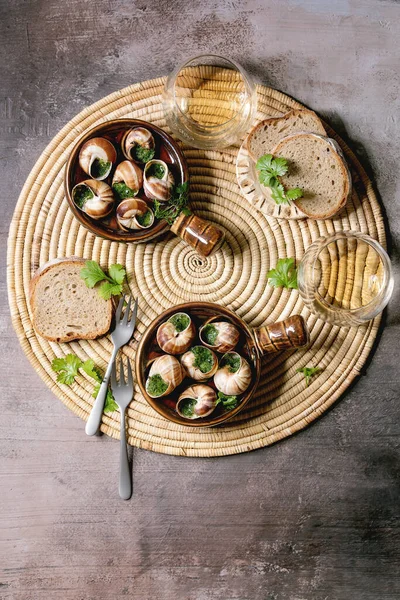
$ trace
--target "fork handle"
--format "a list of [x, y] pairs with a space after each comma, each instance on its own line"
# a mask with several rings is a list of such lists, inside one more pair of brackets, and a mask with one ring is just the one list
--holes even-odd
[[104, 378], [101, 384], [99, 392], [96, 398], [85, 427], [85, 431], [87, 435], [92, 436], [96, 434], [100, 426], [102, 418], [109, 380], [113, 364], [117, 354], [118, 349], [114, 346], [110, 361], [107, 368]]
[[122, 499], [127, 500], [131, 497], [132, 491], [131, 478], [128, 457], [126, 438], [125, 410], [120, 410], [120, 463], [119, 486], [119, 494]]

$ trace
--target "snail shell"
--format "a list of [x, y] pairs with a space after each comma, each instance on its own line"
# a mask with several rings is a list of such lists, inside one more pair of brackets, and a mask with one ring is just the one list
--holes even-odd
[[[146, 390], [149, 396], [153, 398], [161, 397], [169, 394], [182, 382], [184, 375], [182, 368], [179, 362], [175, 357], [168, 355], [162, 355], [154, 360], [151, 366], [146, 383]], [[159, 393], [155, 393], [154, 388], [154, 384], [155, 380], [151, 378], [158, 377], [158, 383], [164, 382], [164, 390]]]
[[184, 353], [188, 350], [195, 338], [196, 332], [194, 325], [190, 317], [185, 313], [176, 313], [158, 327], [157, 334], [157, 343], [164, 352], [175, 355]]
[[[240, 333], [236, 326], [231, 323], [223, 321], [219, 322], [211, 322], [204, 325], [200, 328], [199, 335], [201, 342], [207, 347], [222, 353], [229, 352], [235, 348], [239, 341]], [[206, 329], [211, 327], [215, 329], [214, 333], [215, 337], [212, 344], [207, 342], [205, 338], [208, 330]]]
[[[139, 147], [149, 150], [154, 150], [155, 146], [155, 141], [151, 132], [147, 129], [143, 127], [137, 127], [127, 131], [122, 138], [121, 143], [122, 152], [126, 158], [134, 161], [140, 164], [147, 162], [137, 157], [134, 150]], [[154, 151], [150, 157], [151, 159], [154, 155]]]
[[[154, 214], [145, 201], [137, 198], [129, 198], [122, 201], [118, 206], [116, 210], [116, 218], [119, 225], [123, 230], [137, 230], [150, 228], [154, 222]], [[149, 212], [149, 217], [145, 222], [141, 219]]]
[[[113, 177], [112, 184], [113, 188], [117, 183], [123, 183], [132, 191], [132, 195], [136, 196], [143, 184], [143, 173], [139, 166], [132, 161], [127, 160], [122, 162], [117, 166]], [[118, 192], [114, 189], [115, 193], [119, 196]]]
[[[79, 154], [79, 163], [84, 172], [94, 179], [100, 181], [106, 179], [110, 173], [111, 169], [117, 158], [117, 153], [112, 143], [105, 138], [97, 137], [98, 138], [93, 138], [84, 143]], [[96, 167], [98, 167], [98, 160], [103, 161], [107, 163], [104, 172], [96, 172]]]
[[77, 207], [83, 212], [94, 219], [100, 219], [110, 214], [114, 206], [114, 197], [111, 187], [103, 181], [92, 180], [86, 180], [76, 185], [72, 190], [72, 198]]
[[[187, 419], [196, 419], [205, 417], [211, 414], [215, 409], [217, 401], [217, 396], [215, 390], [209, 386], [202, 384], [195, 384], [186, 389], [179, 397], [177, 402], [176, 409], [179, 415]], [[186, 410], [184, 410], [184, 406], [186, 406]]]
[[[243, 393], [250, 385], [252, 378], [252, 373], [249, 363], [241, 356], [235, 352], [227, 352], [221, 359], [220, 366], [214, 376], [214, 383], [217, 389], [226, 395], [232, 395], [236, 396]], [[228, 357], [238, 357], [238, 367], [234, 372], [227, 362]]]
[[[217, 357], [212, 350], [203, 346], [196, 346], [185, 353], [181, 358], [181, 363], [185, 370], [191, 378], [197, 381], [205, 381], [213, 376], [218, 368], [218, 361]], [[202, 371], [199, 365], [198, 357], [196, 354], [198, 349], [204, 350], [206, 355], [207, 353], [211, 359], [211, 366], [206, 372]]]
[[[170, 199], [174, 185], [174, 178], [167, 164], [163, 161], [159, 159], [154, 159], [147, 163], [144, 170], [143, 185], [144, 192], [149, 199], [156, 199], [162, 202], [168, 201]], [[154, 175], [155, 170], [159, 170], [159, 175]]]

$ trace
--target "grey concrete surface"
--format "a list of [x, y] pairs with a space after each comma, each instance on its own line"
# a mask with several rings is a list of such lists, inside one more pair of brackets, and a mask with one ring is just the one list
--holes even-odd
[[400, 225], [398, 198], [400, 143], [399, 113], [400, 5], [396, 1], [316, 0], [303, 1], [167, 0], [150, 2], [126, 0], [12, 0], [0, 2], [0, 194], [3, 217], [0, 222], [1, 268], [0, 356], [1, 360], [0, 477], [0, 598], [7, 600], [86, 600], [135, 598], [139, 600], [394, 600], [400, 597], [399, 496], [399, 371], [400, 355], [398, 289], [390, 306], [382, 338], [366, 374], [331, 411], [305, 431], [268, 449], [223, 459], [181, 459], [135, 450], [133, 454], [133, 499], [125, 504], [116, 498], [117, 443], [105, 438], [87, 439], [81, 423], [46, 388], [27, 362], [10, 324], [6, 294], [5, 255], [8, 226], [20, 190], [32, 166], [53, 135], [84, 106], [127, 84], [167, 73], [181, 58], [205, 52], [220, 53], [240, 60], [259, 81], [277, 87], [320, 112], [354, 148], [376, 184], [385, 207], [391, 231], [391, 249], [398, 285]]

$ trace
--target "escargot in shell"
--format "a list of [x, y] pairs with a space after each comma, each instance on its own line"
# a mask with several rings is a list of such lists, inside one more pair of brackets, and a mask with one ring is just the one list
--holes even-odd
[[181, 365], [175, 357], [170, 355], [162, 355], [154, 360], [151, 366], [146, 383], [146, 391], [151, 398], [158, 398], [169, 394], [182, 382], [184, 375]]
[[189, 387], [179, 396], [176, 407], [176, 410], [180, 416], [189, 419], [194, 419], [203, 418], [211, 414], [217, 406], [217, 396], [215, 390], [209, 386], [202, 384], [196, 384]]
[[187, 351], [194, 341], [196, 333], [194, 325], [189, 315], [185, 313], [176, 313], [158, 327], [157, 334], [157, 343], [163, 351], [174, 355], [181, 354]]
[[223, 355], [219, 363], [219, 367], [214, 376], [214, 384], [219, 391], [228, 396], [236, 396], [244, 393], [251, 383], [252, 377], [251, 369], [249, 363], [240, 355], [236, 352], [231, 351]]
[[108, 140], [104, 138], [98, 137], [89, 140], [84, 143], [79, 153], [79, 164], [84, 172], [95, 180], [101, 181], [107, 178], [117, 158], [117, 154], [114, 145]]
[[97, 220], [105, 217], [112, 212], [114, 205], [114, 197], [111, 187], [103, 181], [92, 180], [86, 180], [74, 186], [72, 193], [72, 197], [73, 201], [78, 208], [92, 218]]

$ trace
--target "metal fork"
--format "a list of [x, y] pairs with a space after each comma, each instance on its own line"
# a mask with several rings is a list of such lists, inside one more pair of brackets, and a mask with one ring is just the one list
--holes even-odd
[[127, 362], [127, 381], [125, 381], [124, 375], [123, 362], [121, 357], [119, 364], [119, 383], [117, 383], [116, 372], [116, 364], [114, 363], [112, 367], [111, 380], [111, 387], [116, 402], [120, 410], [120, 461], [119, 484], [119, 494], [121, 498], [126, 500], [130, 498], [132, 493], [131, 477], [130, 472], [127, 449], [126, 438], [125, 415], [126, 409], [131, 401], [133, 396], [133, 381], [130, 361]]
[[128, 342], [132, 336], [135, 327], [138, 307], [138, 299], [135, 300], [131, 319], [128, 321], [132, 299], [130, 295], [123, 318], [121, 320], [121, 315], [125, 299], [124, 295], [120, 300], [115, 316], [115, 327], [111, 335], [111, 338], [114, 346], [112, 354], [98, 394], [95, 401], [88, 419], [85, 429], [86, 434], [91, 436], [96, 434], [100, 426], [106, 397], [111, 370], [115, 360], [118, 350]]

